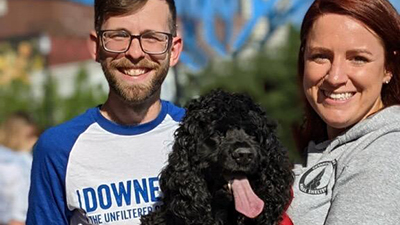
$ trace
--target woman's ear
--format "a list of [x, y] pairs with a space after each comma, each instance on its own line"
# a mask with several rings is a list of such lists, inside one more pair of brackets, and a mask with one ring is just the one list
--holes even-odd
[[388, 84], [392, 78], [392, 76], [393, 76], [391, 71], [387, 70], [385, 70], [383, 80], [382, 82], [385, 84]]
[[97, 34], [93, 29], [90, 33], [89, 37], [87, 40], [87, 44], [89, 52], [91, 56], [95, 61], [99, 62], [99, 54], [100, 44], [98, 39]]
[[183, 49], [183, 43], [181, 35], [178, 33], [176, 37], [173, 37], [171, 49], [170, 56], [170, 65], [171, 67], [177, 64], [179, 60], [180, 55]]

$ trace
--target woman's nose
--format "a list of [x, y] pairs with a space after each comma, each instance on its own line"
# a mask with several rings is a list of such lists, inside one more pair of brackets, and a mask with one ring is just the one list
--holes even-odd
[[348, 76], [346, 68], [346, 63], [344, 59], [334, 59], [331, 64], [331, 66], [326, 75], [325, 80], [325, 81], [334, 86], [346, 85], [344, 84], [346, 84], [348, 80]]

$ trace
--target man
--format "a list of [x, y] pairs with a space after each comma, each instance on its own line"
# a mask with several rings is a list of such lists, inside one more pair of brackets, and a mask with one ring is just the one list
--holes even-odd
[[182, 40], [176, 31], [176, 13], [174, 0], [95, 0], [95, 30], [90, 35], [90, 42], [93, 58], [101, 64], [110, 88], [108, 98], [104, 104], [92, 109], [72, 120], [48, 130], [41, 136], [35, 147], [27, 224], [38, 224], [55, 225], [84, 223], [82, 218], [86, 218], [90, 224], [139, 224], [139, 217], [158, 208], [160, 191], [157, 176], [165, 163], [173, 141], [173, 133], [184, 113], [184, 110], [160, 99], [161, 84], [166, 76], [169, 68], [177, 63], [182, 49]]

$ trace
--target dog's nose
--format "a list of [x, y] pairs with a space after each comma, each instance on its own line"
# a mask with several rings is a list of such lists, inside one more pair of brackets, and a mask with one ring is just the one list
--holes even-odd
[[235, 161], [239, 164], [244, 165], [249, 164], [252, 160], [254, 156], [252, 152], [251, 152], [249, 148], [237, 148], [237, 149], [233, 151], [232, 156]]

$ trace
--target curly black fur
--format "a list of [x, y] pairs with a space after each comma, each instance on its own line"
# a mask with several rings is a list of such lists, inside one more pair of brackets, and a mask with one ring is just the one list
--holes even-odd
[[[276, 124], [266, 117], [266, 113], [246, 95], [229, 93], [218, 90], [191, 101], [187, 106], [187, 113], [175, 134], [175, 143], [169, 157], [168, 165], [162, 171], [160, 177], [160, 186], [163, 193], [163, 204], [160, 210], [143, 217], [141, 221], [143, 225], [165, 224], [170, 225], [199, 225], [258, 224], [269, 225], [278, 224], [285, 209], [291, 198], [291, 186], [293, 178], [286, 152], [275, 135]], [[226, 178], [238, 174], [247, 176], [254, 191], [265, 203], [263, 212], [253, 220], [235, 211], [232, 194], [228, 191]], [[250, 157], [238, 157], [234, 151], [239, 148], [245, 148]]]

